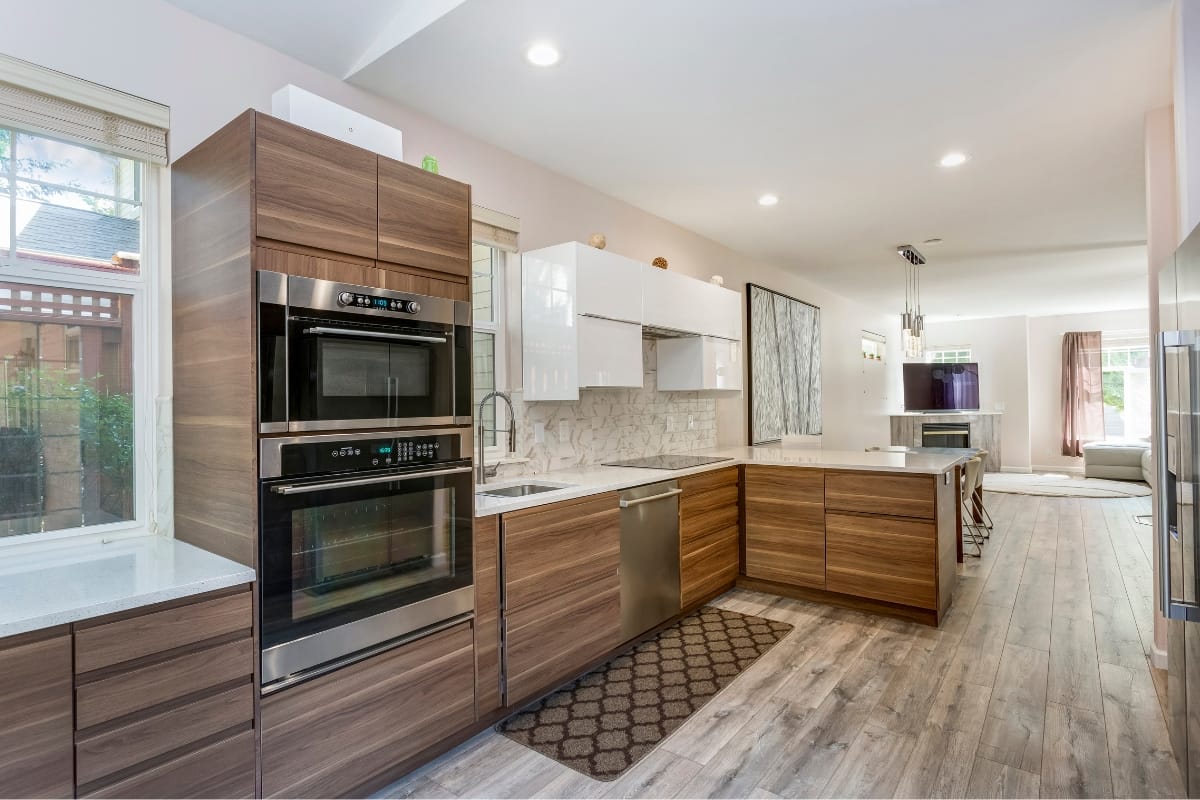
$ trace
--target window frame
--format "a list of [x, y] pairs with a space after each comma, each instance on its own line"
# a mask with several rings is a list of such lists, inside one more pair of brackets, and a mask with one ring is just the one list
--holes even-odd
[[[1126, 379], [1131, 371], [1147, 371], [1151, 385], [1153, 381], [1153, 349], [1149, 333], [1139, 333], [1131, 335], [1127, 332], [1101, 334], [1100, 365], [1102, 387], [1101, 398], [1104, 441], [1108, 441], [1108, 406], [1103, 400], [1103, 375], [1110, 371], [1121, 371], [1125, 376], [1122, 381], [1122, 403], [1128, 408], [1125, 392], [1130, 384]], [[1136, 367], [1132, 364], [1133, 354], [1144, 351], [1147, 356], [1147, 365], [1143, 367]], [[1115, 353], [1125, 353], [1126, 363], [1122, 365], [1110, 364]], [[1118, 442], [1138, 438], [1126, 431], [1122, 435], [1112, 440]], [[1147, 435], [1152, 435], [1152, 426], [1147, 431]]]
[[[510, 252], [492, 243], [472, 240], [472, 246], [487, 246], [492, 254], [492, 320], [476, 320], [472, 307], [472, 338], [477, 333], [491, 335], [493, 343], [493, 373], [496, 391], [507, 391], [507, 299], [506, 294], [508, 268]], [[494, 461], [503, 457], [508, 451], [500, 442], [501, 437], [497, 435], [494, 443], [484, 446], [485, 460]], [[474, 291], [475, 274], [472, 270], [470, 291], [473, 296]], [[474, 388], [475, 371], [472, 362], [472, 384]], [[475, 419], [474, 424], [478, 427], [479, 421]], [[477, 411], [473, 407], [473, 416]]]
[[[160, 448], [159, 441], [169, 441], [170, 412], [158, 413], [159, 397], [170, 397], [170, 330], [171, 299], [165, 225], [169, 223], [169, 170], [147, 161], [137, 159], [141, 165], [140, 263], [137, 274], [110, 272], [100, 269], [60, 266], [43, 260], [17, 257], [15, 228], [10, 227], [10, 248], [0, 254], [0, 280], [24, 282], [56, 289], [80, 291], [104, 291], [128, 295], [132, 300], [132, 349], [131, 358], [134, 422], [134, 494], [132, 519], [115, 522], [0, 537], [0, 547], [11, 547], [67, 540], [98, 543], [172, 531], [173, 505], [162, 501], [174, 483], [170, 448]], [[53, 139], [39, 132], [3, 124], [3, 128]], [[12, 211], [3, 224], [13, 226], [15, 202]], [[67, 143], [87, 147], [84, 143]]]
[[[972, 363], [973, 357], [973, 352], [971, 347], [966, 345], [960, 345], [956, 346], [940, 346], [927, 348], [925, 356], [926, 363], [937, 364], [964, 363]], [[938, 356], [944, 354], [955, 354], [955, 358], [951, 360], [939, 359]]]

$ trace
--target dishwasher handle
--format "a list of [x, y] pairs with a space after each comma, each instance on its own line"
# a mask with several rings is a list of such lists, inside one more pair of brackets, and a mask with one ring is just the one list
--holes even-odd
[[667, 499], [682, 494], [683, 490], [677, 488], [671, 489], [663, 493], [647, 497], [630, 500], [619, 500], [619, 508], [629, 508], [651, 502]]

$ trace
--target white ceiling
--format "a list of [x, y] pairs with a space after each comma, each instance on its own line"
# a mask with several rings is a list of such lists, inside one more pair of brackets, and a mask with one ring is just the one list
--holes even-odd
[[[381, 44], [377, 30], [395, 22], [397, 3], [353, 0], [332, 14], [326, 1], [171, 0], [179, 5], [368, 88], [750, 255], [788, 267], [849, 297], [890, 310], [902, 305], [904, 279], [893, 245], [913, 242], [931, 261], [923, 273], [923, 310], [936, 317], [1063, 313], [1145, 305], [1143, 122], [1144, 111], [1170, 103], [1170, 0], [684, 0], [569, 2], [558, 0], [420, 0], [440, 8]], [[535, 69], [521, 58], [526, 44], [542, 37], [558, 43], [564, 59], [551, 69]], [[973, 159], [955, 171], [936, 166], [943, 152], [964, 149]], [[778, 206], [762, 210], [754, 200], [768, 190], [782, 197]], [[284, 5], [285, 26], [268, 7]], [[945, 239], [939, 247], [920, 244], [931, 236]]]

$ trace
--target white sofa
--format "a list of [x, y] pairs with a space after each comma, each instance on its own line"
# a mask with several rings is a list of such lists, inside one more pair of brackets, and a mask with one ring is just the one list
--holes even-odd
[[1149, 442], [1094, 442], [1083, 445], [1084, 477], [1149, 482], [1152, 469], [1149, 451]]

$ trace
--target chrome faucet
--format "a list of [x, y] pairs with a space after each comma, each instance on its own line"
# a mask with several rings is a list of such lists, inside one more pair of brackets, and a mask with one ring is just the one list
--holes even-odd
[[491, 391], [480, 401], [478, 410], [479, 414], [477, 454], [476, 475], [477, 483], [483, 485], [488, 477], [495, 477], [499, 464], [492, 465], [489, 469], [484, 463], [484, 442], [487, 431], [483, 415], [484, 407], [489, 400], [497, 397], [504, 400], [508, 408], [509, 414], [509, 426], [506, 431], [498, 428], [493, 429], [494, 433], [506, 432], [508, 436], [508, 453], [515, 453], [516, 447], [515, 435], [516, 431], [515, 413], [510, 398], [506, 393], [498, 391]]

